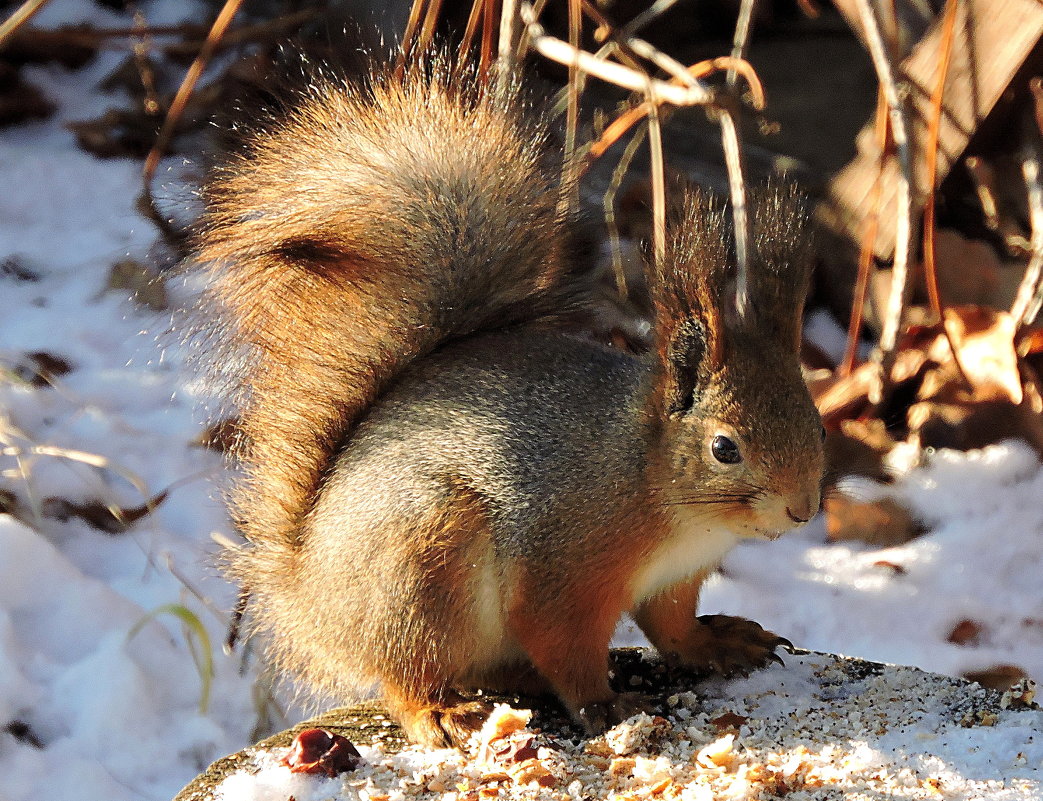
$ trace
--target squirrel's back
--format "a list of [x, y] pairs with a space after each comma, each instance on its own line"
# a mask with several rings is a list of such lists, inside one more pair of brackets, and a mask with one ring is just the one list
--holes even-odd
[[234, 566], [249, 593], [256, 575], [282, 570], [286, 553], [301, 543], [303, 522], [318, 494], [325, 471], [365, 411], [408, 364], [452, 339], [560, 313], [569, 306], [574, 284], [570, 281], [567, 227], [558, 209], [557, 169], [546, 157], [545, 132], [514, 86], [480, 81], [434, 56], [402, 73], [378, 72], [361, 88], [328, 78], [317, 79], [284, 118], [247, 135], [245, 147], [216, 169], [204, 190], [205, 213], [199, 228], [197, 258], [209, 267], [209, 358], [229, 374], [241, 431], [238, 453], [246, 477], [231, 493], [232, 512], [252, 547]]

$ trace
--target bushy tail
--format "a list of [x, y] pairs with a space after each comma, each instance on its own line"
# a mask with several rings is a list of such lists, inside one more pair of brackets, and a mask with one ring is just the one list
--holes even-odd
[[514, 87], [484, 86], [434, 58], [399, 77], [379, 74], [361, 89], [330, 79], [317, 80], [285, 119], [247, 137], [247, 147], [218, 168], [204, 190], [205, 211], [198, 236], [197, 258], [209, 273], [209, 339], [233, 380], [242, 432], [239, 454], [245, 479], [231, 492], [233, 514], [255, 553], [236, 567], [249, 590], [251, 571], [277, 569], [263, 554], [278, 560], [300, 541], [302, 522], [320, 489], [325, 469], [366, 410], [404, 367], [448, 340], [557, 313], [569, 302], [566, 224], [556, 209], [555, 167], [547, 161], [543, 134]]

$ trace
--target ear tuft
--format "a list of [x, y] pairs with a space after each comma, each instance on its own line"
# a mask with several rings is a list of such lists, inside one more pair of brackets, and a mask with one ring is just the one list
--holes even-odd
[[794, 183], [775, 180], [752, 192], [750, 198], [753, 238], [753, 255], [749, 272], [750, 309], [747, 316], [747, 323], [764, 334], [797, 348], [800, 340], [802, 311], [810, 280], [812, 250], [808, 221], [807, 200]]

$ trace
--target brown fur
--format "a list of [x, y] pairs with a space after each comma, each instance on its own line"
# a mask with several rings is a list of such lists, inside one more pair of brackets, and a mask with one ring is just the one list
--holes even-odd
[[[765, 262], [774, 265], [767, 288], [755, 287], [756, 313], [738, 325], [729, 312], [730, 261], [723, 212], [697, 197], [689, 202], [665, 264], [656, 266], [652, 284], [657, 310], [657, 349], [649, 362], [530, 328], [570, 309], [583, 288], [571, 273], [568, 222], [559, 216], [555, 166], [513, 87], [465, 80], [434, 58], [397, 77], [378, 75], [362, 90], [320, 80], [287, 119], [251, 136], [250, 147], [217, 171], [207, 187], [197, 255], [212, 277], [208, 305], [213, 360], [228, 372], [240, 412], [243, 479], [231, 492], [231, 508], [248, 543], [231, 556], [231, 571], [250, 595], [253, 616], [277, 668], [342, 699], [376, 682], [412, 739], [432, 745], [461, 745], [488, 711], [457, 691], [516, 668], [543, 676], [579, 722], [594, 732], [636, 710], [633, 700], [614, 696], [607, 681], [608, 642], [620, 615], [636, 602], [652, 638], [693, 658], [711, 640], [693, 618], [701, 576], [649, 598], [634, 598], [637, 577], [683, 536], [672, 507], [689, 507], [696, 526], [759, 533], [786, 519], [779, 505], [817, 506], [818, 426], [789, 341], [800, 309], [786, 309], [788, 260], [755, 223]], [[721, 425], [741, 441], [749, 462], [745, 473], [714, 463], [707, 448]], [[776, 192], [767, 195], [769, 224], [792, 225], [788, 201]], [[603, 469], [600, 486], [589, 479], [592, 460]]]
[[[315, 497], [326, 465], [359, 418], [404, 366], [452, 338], [563, 311], [566, 267], [563, 224], [557, 213], [553, 177], [542, 163], [542, 132], [528, 124], [514, 87], [478, 89], [472, 82], [450, 83], [450, 69], [437, 61], [412, 68], [401, 81], [380, 74], [365, 88], [346, 87], [323, 78], [285, 121], [254, 139], [252, 149], [232, 158], [213, 175], [204, 192], [206, 208], [198, 233], [198, 259], [210, 265], [209, 301], [215, 326], [210, 345], [247, 364], [234, 378], [241, 430], [240, 457], [247, 477], [231, 494], [231, 507], [246, 538], [261, 547], [299, 541], [300, 524]], [[475, 238], [486, 249], [467, 262], [452, 238]], [[242, 562], [237, 567], [249, 588], [252, 565]], [[449, 206], [475, 203], [469, 219]], [[457, 231], [432, 233], [432, 227], [456, 224]], [[496, 168], [510, 163], [509, 176]]]
[[584, 532], [581, 542], [582, 552], [563, 564], [549, 566], [540, 564], [538, 575], [527, 574], [523, 568], [516, 584], [516, 594], [509, 613], [508, 626], [537, 669], [553, 686], [558, 696], [574, 715], [587, 706], [610, 702], [614, 694], [609, 688], [607, 678], [608, 644], [617, 623], [633, 602], [628, 590], [634, 572], [641, 566], [643, 559], [663, 539], [666, 522], [660, 510], [643, 493], [630, 499], [609, 520], [599, 520], [596, 527]]

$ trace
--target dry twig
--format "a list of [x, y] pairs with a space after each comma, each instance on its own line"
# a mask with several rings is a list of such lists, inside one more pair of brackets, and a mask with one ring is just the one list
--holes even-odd
[[1034, 321], [1043, 303], [1043, 189], [1040, 178], [1039, 144], [1043, 135], [1043, 81], [1035, 76], [1029, 83], [1033, 97], [1035, 130], [1029, 130], [1024, 148], [1025, 154], [1022, 160], [1022, 173], [1026, 184], [1031, 230], [1030, 246], [1031, 256], [1024, 276], [1020, 284], [1010, 312], [1017, 325], [1029, 325]]
[[912, 156], [903, 98], [897, 83], [891, 51], [883, 39], [877, 11], [871, 0], [854, 0], [858, 9], [870, 55], [887, 103], [892, 135], [898, 159], [896, 240], [895, 244], [891, 291], [885, 311], [878, 349], [876, 356], [882, 367], [881, 378], [887, 375], [888, 367], [893, 359], [903, 315], [908, 284], [909, 264], [912, 240]]
[[517, 0], [501, 0], [501, 12], [498, 47], [498, 58], [497, 65], [501, 75], [507, 76], [513, 71], [516, 53], [515, 49], [516, 41], [516, 22], [518, 14]]
[[[575, 62], [580, 69], [602, 80], [636, 92], [644, 92], [647, 88], [647, 76], [630, 67], [599, 58], [594, 54], [573, 47], [568, 43], [548, 35], [533, 15], [531, 6], [527, 3], [522, 3], [522, 17], [526, 24], [533, 47], [544, 56], [560, 64], [567, 66]], [[677, 106], [707, 105], [714, 101], [714, 92], [701, 84], [693, 86], [679, 86], [655, 79], [651, 79], [657, 99]]]

